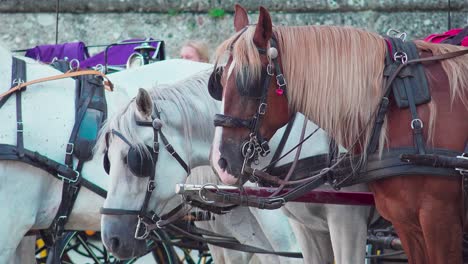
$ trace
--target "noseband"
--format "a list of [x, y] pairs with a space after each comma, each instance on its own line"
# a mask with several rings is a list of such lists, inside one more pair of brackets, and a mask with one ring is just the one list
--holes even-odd
[[[140, 210], [131, 210], [111, 208], [101, 208], [100, 213], [104, 215], [137, 215], [138, 221], [135, 232], [135, 238], [139, 240], [146, 239], [152, 230], [159, 228], [161, 219], [173, 218], [182, 214], [185, 214], [188, 209], [183, 203], [168, 213], [160, 217], [153, 211], [148, 211], [148, 206], [152, 193], [155, 188], [155, 170], [159, 152], [160, 145], [158, 139], [160, 137], [166, 149], [178, 162], [185, 171], [190, 175], [190, 168], [179, 155], [168, 141], [161, 129], [162, 125], [160, 118], [160, 112], [156, 109], [156, 117], [152, 115], [152, 121], [144, 121], [136, 120], [137, 126], [149, 127], [153, 127], [153, 147], [146, 146], [151, 153], [151, 157], [144, 157], [131, 145], [130, 141], [123, 136], [120, 132], [113, 130], [110, 132], [124, 141], [130, 148], [127, 157], [127, 164], [133, 174], [138, 177], [149, 177], [144, 200]], [[104, 166], [107, 173], [109, 173], [110, 163], [108, 159], [106, 150], [104, 158]]]
[[[232, 128], [245, 128], [249, 129], [249, 139], [242, 144], [241, 153], [244, 158], [244, 162], [241, 173], [244, 173], [245, 166], [250, 164], [253, 161], [258, 164], [258, 156], [267, 156], [270, 152], [268, 141], [261, 136], [260, 131], [261, 121], [266, 112], [267, 106], [268, 90], [273, 76], [275, 76], [277, 84], [276, 95], [286, 95], [287, 84], [278, 61], [278, 55], [277, 42], [274, 36], [272, 37], [270, 43], [271, 48], [267, 51], [262, 48], [257, 48], [260, 54], [269, 56], [271, 60], [269, 64], [262, 71], [262, 75], [266, 75], [265, 81], [263, 82], [261, 94], [258, 107], [252, 118], [248, 119], [244, 119], [220, 114], [216, 114], [214, 120], [214, 125], [217, 126]], [[240, 35], [244, 33], [247, 28], [246, 26], [230, 46], [231, 53], [235, 41], [237, 41]]]

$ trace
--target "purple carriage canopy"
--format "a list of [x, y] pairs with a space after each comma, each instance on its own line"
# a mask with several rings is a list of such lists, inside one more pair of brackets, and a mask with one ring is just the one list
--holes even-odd
[[[94, 67], [99, 64], [105, 65], [105, 51], [100, 52], [92, 56], [89, 55], [86, 45], [82, 42], [69, 42], [71, 43], [66, 43], [54, 45], [40, 45], [26, 51], [25, 56], [38, 60], [45, 63], [53, 62], [54, 58], [61, 59], [67, 58], [69, 60], [75, 59], [79, 61], [81, 68], [87, 68]], [[128, 57], [135, 52], [134, 48], [141, 45], [143, 43], [132, 43], [130, 42], [146, 41], [156, 49], [150, 52], [150, 56], [153, 56], [155, 52], [163, 53], [164, 51], [163, 42], [152, 38], [146, 39], [136, 38], [138, 39], [129, 39], [118, 43], [118, 45], [112, 44], [109, 47], [107, 53], [107, 65], [117, 65], [121, 66], [126, 64]], [[125, 43], [129, 42], [132, 44], [124, 45], [120, 45], [120, 43]], [[165, 59], [163, 54], [161, 59]]]

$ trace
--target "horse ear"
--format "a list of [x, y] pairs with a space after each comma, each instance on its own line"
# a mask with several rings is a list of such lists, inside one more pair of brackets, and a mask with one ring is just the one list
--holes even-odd
[[239, 4], [235, 4], [234, 24], [234, 25], [236, 32], [239, 32], [241, 30], [249, 24], [249, 21], [246, 9], [240, 5]]
[[253, 40], [257, 47], [266, 48], [268, 42], [272, 36], [272, 23], [271, 18], [269, 13], [264, 7], [260, 6], [259, 10], [260, 12], [258, 22], [256, 26], [255, 32]]
[[136, 99], [137, 110], [140, 112], [143, 117], [147, 117], [151, 116], [152, 112], [152, 106], [153, 108], [152, 100], [149, 94], [145, 89], [139, 88], [139, 90]]

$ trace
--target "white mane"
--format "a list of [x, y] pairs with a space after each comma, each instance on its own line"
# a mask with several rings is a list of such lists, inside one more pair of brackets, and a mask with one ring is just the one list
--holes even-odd
[[[211, 141], [213, 136], [213, 125], [211, 122], [212, 118], [219, 108], [216, 102], [210, 96], [207, 89], [208, 81], [211, 71], [206, 70], [173, 84], [162, 84], [148, 90], [153, 102], [153, 113], [159, 106], [161, 109], [161, 118], [164, 125], [162, 129], [164, 133], [164, 126], [171, 125], [183, 127], [185, 136], [186, 146], [190, 147], [193, 132], [200, 133], [207, 141]], [[108, 119], [102, 127], [96, 148], [99, 151], [104, 151], [106, 147], [105, 139], [105, 135], [109, 132], [113, 130], [119, 131], [133, 146], [143, 153], [148, 154], [145, 145], [144, 139], [139, 138], [134, 132], [137, 128], [135, 115], [136, 107], [135, 98], [129, 104], [122, 108], [120, 112]], [[174, 104], [182, 118], [182, 124], [174, 124], [171, 119], [171, 113], [165, 111], [162, 105], [167, 102]], [[187, 149], [187, 153], [192, 153], [191, 149]], [[210, 118], [206, 118], [207, 114]], [[203, 104], [198, 103], [203, 101]]]

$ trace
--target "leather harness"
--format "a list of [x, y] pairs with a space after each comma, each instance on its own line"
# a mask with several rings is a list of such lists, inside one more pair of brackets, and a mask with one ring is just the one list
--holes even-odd
[[[371, 158], [355, 170], [352, 162], [345, 163], [346, 160], [350, 161], [347, 154], [338, 157], [328, 156], [328, 166], [324, 163], [319, 163], [319, 170], [308, 170], [310, 176], [298, 182], [291, 181], [290, 184], [299, 183], [288, 193], [273, 197], [265, 198], [252, 197], [220, 191], [213, 191], [207, 190], [205, 194], [206, 200], [255, 207], [263, 209], [277, 209], [287, 202], [297, 198], [327, 182], [331, 184], [335, 189], [388, 177], [406, 174], [425, 174], [441, 176], [443, 175], [459, 177], [461, 172], [463, 179], [464, 192], [468, 194], [468, 168], [464, 167], [437, 167], [422, 167], [422, 163], [408, 164], [408, 159], [400, 160], [400, 156], [414, 151], [414, 148], [389, 149], [382, 160]], [[227, 127], [242, 127], [250, 129], [250, 140], [243, 144], [249, 146], [247, 154], [243, 147], [241, 154], [245, 157], [242, 173], [250, 175], [255, 179], [259, 179], [276, 184], [287, 184], [269, 173], [246, 166], [246, 162], [253, 160], [262, 150], [251, 136], [259, 134], [260, 121], [265, 112], [260, 110], [266, 109], [266, 97], [272, 74], [268, 76], [263, 85], [263, 95], [260, 100], [258, 109], [251, 121], [219, 114], [215, 116], [214, 126]], [[468, 49], [433, 56], [408, 60], [401, 57], [396, 61], [383, 85], [384, 92], [380, 103], [373, 115], [375, 119], [367, 153], [372, 153], [376, 151], [384, 119], [388, 110], [389, 100], [392, 90], [392, 85], [406, 67], [424, 62], [444, 60], [468, 54]], [[411, 125], [417, 153], [421, 155], [428, 154], [429, 150], [425, 150], [422, 132], [422, 123], [417, 114], [415, 97], [412, 90], [405, 88], [407, 103], [412, 115]], [[465, 152], [462, 156], [458, 152], [442, 149], [434, 149], [430, 150], [431, 155], [442, 155], [448, 159], [456, 159], [456, 165], [465, 166], [459, 159], [467, 159], [468, 141]], [[284, 84], [279, 87], [286, 92], [286, 85], [277, 58], [271, 58], [276, 72], [278, 84]], [[274, 35], [270, 42], [271, 47], [276, 48], [276, 40]], [[265, 54], [264, 49], [257, 48], [260, 54]], [[356, 144], [356, 140], [352, 145]]]
[[[54, 246], [62, 236], [64, 231], [64, 227], [70, 214], [79, 191], [80, 187], [84, 186], [92, 191], [105, 198], [106, 191], [94, 184], [79, 176], [83, 165], [83, 162], [89, 158], [74, 152], [74, 147], [80, 127], [90, 105], [95, 91], [103, 87], [102, 81], [106, 76], [97, 71], [91, 70], [75, 72], [70, 72], [50, 77], [43, 78], [27, 82], [26, 69], [26, 63], [22, 60], [12, 56], [12, 88], [6, 92], [0, 95], [0, 109], [14, 92], [16, 96], [17, 141], [17, 145], [0, 144], [0, 160], [21, 161], [46, 171], [53, 176], [63, 182], [62, 196], [58, 210], [49, 228], [41, 231], [42, 236], [47, 246], [53, 249], [54, 260], [58, 260], [58, 254], [54, 254], [56, 249]], [[77, 84], [81, 84], [81, 80], [88, 80], [83, 84], [92, 92], [86, 97], [81, 99], [80, 104], [76, 106], [76, 110], [75, 123], [73, 127], [67, 147], [65, 157], [65, 164], [60, 163], [40, 154], [40, 153], [24, 148], [22, 110], [22, 104], [21, 95], [28, 85], [53, 80], [61, 79], [70, 77], [77, 77]], [[78, 157], [78, 163], [76, 168], [73, 167], [73, 154]], [[107, 82], [108, 89], [112, 89], [112, 84]]]

